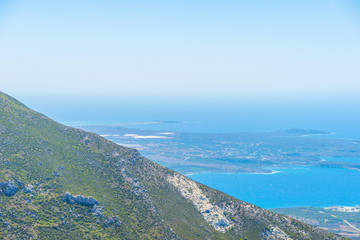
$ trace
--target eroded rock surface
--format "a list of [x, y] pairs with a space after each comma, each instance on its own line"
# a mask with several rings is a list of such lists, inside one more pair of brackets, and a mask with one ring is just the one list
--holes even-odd
[[278, 227], [274, 225], [270, 225], [264, 233], [263, 231], [262, 238], [262, 239], [267, 240], [289, 240], [293, 239], [289, 236]]
[[204, 194], [200, 188], [197, 183], [179, 174], [176, 173], [172, 176], [168, 176], [167, 180], [178, 189], [185, 198], [191, 201], [193, 205], [197, 208], [202, 215], [206, 222], [214, 227], [217, 231], [224, 232], [231, 228], [232, 225], [229, 220], [225, 217], [224, 213], [224, 209], [212, 203], [208, 197]]
[[15, 195], [19, 188], [17, 187], [19, 186], [16, 186], [14, 181], [13, 180], [9, 180], [9, 181], [0, 182], [0, 193], [2, 193], [8, 196], [12, 196]]
[[97, 200], [90, 196], [87, 197], [82, 195], [77, 195], [75, 196], [67, 192], [66, 193], [64, 196], [64, 201], [70, 203], [70, 204], [77, 203], [83, 205], [89, 206], [93, 206], [99, 204], [99, 202]]

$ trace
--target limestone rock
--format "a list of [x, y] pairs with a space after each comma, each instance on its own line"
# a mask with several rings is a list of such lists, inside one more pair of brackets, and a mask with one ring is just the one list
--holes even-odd
[[87, 206], [93, 206], [99, 204], [99, 203], [97, 200], [90, 196], [87, 197], [82, 195], [75, 195], [75, 196], [67, 192], [66, 193], [64, 196], [64, 201], [69, 203], [71, 204], [75, 203]]
[[6, 195], [7, 196], [11, 196], [15, 195], [19, 188], [16, 186], [13, 180], [8, 180], [10, 181], [0, 182], [0, 192]]

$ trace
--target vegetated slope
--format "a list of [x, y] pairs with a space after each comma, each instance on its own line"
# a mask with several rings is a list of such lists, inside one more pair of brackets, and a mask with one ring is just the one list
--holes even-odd
[[0, 238], [11, 239], [196, 239], [343, 239], [337, 235], [331, 233], [241, 201], [191, 180], [173, 171], [159, 165], [141, 156], [136, 150], [120, 146], [94, 134], [62, 125], [28, 108], [16, 100], [0, 92]]

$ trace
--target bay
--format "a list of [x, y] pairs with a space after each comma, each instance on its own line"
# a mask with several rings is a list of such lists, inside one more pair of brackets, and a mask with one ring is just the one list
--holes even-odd
[[336, 205], [341, 206], [354, 206], [360, 204], [360, 171], [337, 168], [311, 167], [293, 167], [295, 168], [277, 169], [278, 172], [271, 174], [217, 173], [208, 173], [189, 175], [194, 180], [219, 190], [244, 201], [252, 203], [261, 207], [269, 209], [274, 208], [281, 208], [307, 206], [320, 207], [327, 207]]

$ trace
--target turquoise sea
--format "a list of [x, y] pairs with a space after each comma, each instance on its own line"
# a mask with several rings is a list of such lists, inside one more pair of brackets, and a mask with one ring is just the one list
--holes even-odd
[[325, 207], [337, 205], [340, 206], [351, 206], [360, 205], [360, 171], [335, 168], [303, 167], [296, 167], [285, 169], [277, 169], [278, 172], [271, 174], [248, 174], [234, 173], [230, 174], [214, 173], [195, 174], [188, 177], [213, 188], [218, 189], [241, 200], [252, 203], [264, 208], [277, 208], [307, 206], [320, 207]]
[[322, 160], [333, 162], [340, 162], [355, 163], [360, 163], [360, 157], [358, 158], [352, 158], [336, 157], [330, 158], [328, 157], [324, 157], [326, 158], [322, 158]]

